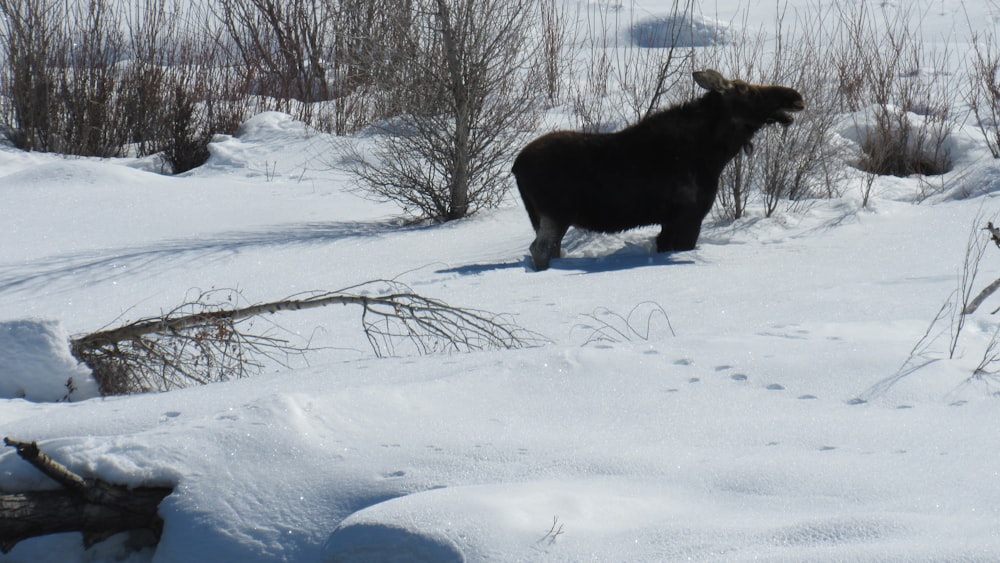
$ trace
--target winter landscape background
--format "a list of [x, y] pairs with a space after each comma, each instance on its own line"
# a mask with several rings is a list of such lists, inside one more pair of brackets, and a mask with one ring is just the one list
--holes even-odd
[[[415, 222], [395, 203], [367, 199], [340, 163], [352, 147], [374, 142], [375, 132], [337, 138], [276, 111], [256, 114], [234, 136], [216, 136], [207, 164], [178, 176], [160, 174], [151, 158], [81, 158], [0, 148], [0, 434], [29, 441], [82, 476], [125, 484], [175, 487], [159, 509], [165, 523], [159, 545], [136, 548], [124, 534], [84, 550], [79, 533], [24, 540], [1, 561], [833, 561], [992, 561], [1000, 557], [998, 321], [996, 296], [958, 325], [963, 300], [1000, 276], [1000, 254], [982, 228], [997, 216], [1000, 167], [959, 95], [944, 145], [952, 166], [944, 175], [870, 178], [853, 166], [870, 108], [836, 115], [827, 144], [846, 147], [830, 196], [783, 203], [769, 214], [753, 199], [740, 219], [710, 214], [696, 251], [668, 254], [653, 253], [655, 227], [607, 236], [571, 230], [551, 270], [534, 273], [526, 252], [534, 234], [515, 190], [496, 208], [442, 224]], [[313, 350], [266, 366], [259, 376], [159, 393], [99, 398], [93, 378], [69, 353], [70, 337], [162, 313], [208, 289], [236, 290], [243, 305], [390, 279], [447, 304], [498, 313], [545, 338], [539, 347], [419, 356], [402, 344], [395, 356], [375, 358], [360, 327], [360, 310], [338, 306], [257, 319], [259, 330]], [[944, 73], [955, 90], [963, 90], [973, 33], [994, 32], [1000, 23], [998, 3], [939, 0], [913, 3], [914, 28], [927, 44], [948, 44], [947, 68], [910, 70]], [[805, 9], [806, 3], [720, 1], [696, 4], [699, 30], [718, 37], [747, 28], [776, 40], [776, 13]], [[8, 492], [54, 487], [10, 450], [0, 454], [0, 490]], [[660, 21], [669, 16], [652, 0], [622, 7], [635, 13], [607, 25]], [[565, 104], [548, 110], [536, 133], [579, 124]], [[565, 0], [576, 15], [608, 5]], [[871, 10], [902, 10], [901, 4], [885, 3]]]

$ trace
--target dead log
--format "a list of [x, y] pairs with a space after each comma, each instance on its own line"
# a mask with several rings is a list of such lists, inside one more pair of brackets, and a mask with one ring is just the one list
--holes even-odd
[[36, 443], [28, 443], [5, 438], [4, 444], [16, 448], [18, 455], [60, 485], [61, 489], [0, 494], [0, 551], [7, 553], [20, 541], [37, 536], [78, 531], [82, 533], [85, 547], [89, 547], [117, 533], [135, 530], [147, 530], [159, 538], [163, 523], [157, 512], [160, 502], [173, 491], [168, 487], [144, 487], [130, 488], [96, 479], [86, 480], [42, 453]]

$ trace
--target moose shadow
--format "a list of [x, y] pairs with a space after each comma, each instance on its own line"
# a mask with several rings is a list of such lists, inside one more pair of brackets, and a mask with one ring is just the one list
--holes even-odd
[[[550, 269], [579, 274], [595, 274], [655, 267], [693, 265], [695, 260], [685, 259], [681, 253], [656, 253], [642, 254], [624, 249], [621, 251], [605, 256], [588, 257], [568, 256], [556, 259], [551, 262]], [[478, 275], [496, 271], [509, 270], [521, 270], [525, 272], [535, 272], [529, 255], [524, 255], [520, 261], [513, 262], [480, 263], [456, 266], [435, 271], [439, 274]]]

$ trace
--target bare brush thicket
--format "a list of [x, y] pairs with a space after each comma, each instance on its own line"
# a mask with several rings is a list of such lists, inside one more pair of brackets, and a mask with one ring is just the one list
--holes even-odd
[[967, 101], [976, 119], [976, 123], [994, 158], [1000, 158], [1000, 46], [995, 35], [972, 34], [973, 55], [970, 64], [969, 76], [971, 83]]
[[[170, 169], [178, 173], [203, 163], [213, 133], [232, 133], [252, 113], [271, 109], [285, 112], [322, 130], [343, 135], [374, 129], [369, 150], [358, 152], [353, 169], [360, 185], [375, 197], [396, 201], [415, 215], [443, 222], [501, 202], [509, 189], [508, 163], [543, 109], [565, 106], [584, 130], [614, 129], [692, 95], [689, 72], [709, 65], [750, 81], [791, 84], [804, 93], [809, 105], [793, 127], [762, 134], [753, 153], [735, 160], [725, 176], [716, 213], [731, 220], [743, 216], [749, 204], [762, 204], [765, 215], [812, 198], [832, 196], [845, 160], [865, 173], [860, 190], [866, 204], [880, 174], [935, 176], [951, 168], [948, 146], [956, 90], [947, 69], [948, 49], [924, 45], [918, 32], [921, 15], [911, 6], [864, 1], [792, 8], [777, 3], [773, 36], [751, 30], [749, 14], [725, 31], [699, 14], [694, 0], [671, 0], [656, 17], [643, 17], [633, 3], [571, 3], [554, 0], [225, 0], [211, 3], [188, 0], [119, 2], [115, 0], [0, 0], [0, 135], [22, 149], [102, 156], [162, 154]], [[992, 153], [1000, 159], [1000, 53], [993, 33], [972, 36], [967, 101]], [[855, 116], [857, 153], [848, 157], [831, 141], [833, 128], [844, 114]]]
[[862, 154], [856, 166], [867, 174], [863, 192], [864, 204], [870, 198], [874, 176], [940, 175], [950, 170], [952, 165], [946, 144], [952, 129], [951, 113], [955, 102], [954, 89], [946, 70], [948, 54], [924, 44], [917, 30], [920, 23], [911, 12], [912, 4], [898, 10], [882, 6], [874, 13], [866, 3], [848, 12], [842, 6], [839, 16], [845, 38], [836, 56], [847, 108], [864, 116], [859, 132]]
[[[805, 111], [798, 113], [793, 126], [763, 130], [755, 141], [724, 170], [715, 213], [728, 221], [744, 217], [751, 202], [759, 202], [766, 216], [770, 216], [784, 204], [791, 208], [808, 199], [839, 196], [835, 191], [840, 168], [837, 163], [842, 156], [842, 149], [830, 142], [839, 115], [834, 108], [838, 101], [827, 76], [828, 66], [816, 63], [825, 55], [824, 50], [829, 43], [827, 14], [818, 10], [788, 16], [784, 11], [776, 13], [776, 33], [773, 39], [761, 31], [752, 35], [746, 30], [718, 49], [704, 54], [699, 65], [733, 69], [735, 75], [755, 83], [795, 85], [807, 102]], [[740, 29], [750, 29], [744, 22]]]
[[178, 4], [154, 2], [127, 4], [97, 0], [69, 3], [52, 0], [0, 0], [0, 61], [6, 61], [0, 71], [0, 130], [16, 148], [86, 156], [143, 156], [162, 153], [170, 171], [181, 172], [202, 164], [208, 155], [206, 147], [214, 132], [231, 133], [246, 116], [244, 112], [220, 101], [222, 85], [214, 80], [215, 54], [196, 29], [181, 26], [198, 12], [194, 6], [182, 13]]
[[[768, 217], [784, 204], [791, 208], [810, 198], [840, 196], [835, 190], [846, 173], [841, 163], [846, 161], [863, 173], [861, 192], [863, 205], [867, 205], [878, 176], [941, 175], [952, 167], [947, 143], [952, 129], [955, 92], [947, 71], [948, 49], [924, 45], [917, 31], [920, 23], [909, 8], [861, 2], [849, 5], [818, 6], [789, 14], [786, 7], [776, 11], [774, 37], [750, 33], [744, 22], [742, 34], [718, 49], [701, 52], [700, 66], [714, 65], [756, 82], [791, 84], [803, 92], [808, 107], [790, 128], [766, 131], [747, 154], [735, 159], [724, 173], [716, 211], [723, 219], [738, 219], [745, 214], [749, 203], [759, 202]], [[833, 133], [844, 113], [853, 118], [858, 154], [851, 155], [848, 147], [833, 142]], [[930, 182], [922, 182], [918, 199], [932, 195], [934, 188]], [[990, 102], [982, 97], [984, 112]]]
[[[649, 115], [668, 102], [675, 102], [691, 94], [690, 70], [696, 47], [708, 47], [718, 38], [696, 35], [694, 23], [694, 4], [692, 0], [672, 0], [669, 6], [669, 16], [646, 21], [637, 21], [634, 1], [628, 11], [614, 5], [588, 4], [584, 15], [577, 15], [577, 30], [571, 36], [573, 60], [582, 61], [582, 66], [570, 67], [569, 102], [579, 128], [585, 131], [604, 131], [616, 125], [635, 122]], [[630, 15], [628, 20], [622, 19], [625, 12]]]

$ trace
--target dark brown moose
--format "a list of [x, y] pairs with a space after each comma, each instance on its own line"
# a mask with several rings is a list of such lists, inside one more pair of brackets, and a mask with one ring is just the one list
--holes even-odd
[[716, 197], [721, 170], [742, 149], [750, 149], [752, 136], [765, 125], [778, 123], [786, 126], [794, 122], [789, 113], [804, 110], [802, 94], [788, 87], [753, 85], [740, 80], [729, 80], [713, 69], [693, 72], [695, 82], [708, 92], [701, 97], [658, 112], [619, 132], [605, 134], [559, 131], [546, 134], [529, 143], [516, 158], [512, 170], [536, 235], [529, 249], [536, 270], [545, 270], [561, 253], [561, 241], [570, 226], [606, 233], [617, 232], [658, 223], [662, 228], [656, 240], [658, 252], [691, 250], [696, 246], [702, 223]]

